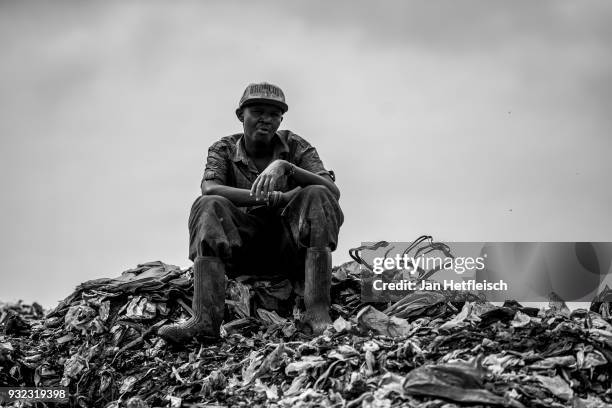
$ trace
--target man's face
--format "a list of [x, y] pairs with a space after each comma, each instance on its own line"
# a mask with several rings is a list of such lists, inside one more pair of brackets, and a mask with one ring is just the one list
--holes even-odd
[[278, 129], [283, 119], [283, 113], [281, 109], [273, 105], [259, 103], [244, 107], [240, 118], [243, 123], [244, 131], [245, 135], [253, 142], [257, 144], [261, 143], [264, 144], [270, 143], [275, 133]]

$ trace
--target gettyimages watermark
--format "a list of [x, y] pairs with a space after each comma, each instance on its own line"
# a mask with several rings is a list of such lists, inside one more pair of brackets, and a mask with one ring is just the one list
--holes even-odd
[[362, 300], [366, 302], [381, 302], [396, 301], [414, 291], [462, 292], [492, 301], [515, 300], [525, 302], [547, 302], [552, 292], [567, 302], [590, 302], [606, 285], [611, 286], [612, 242], [434, 242], [426, 240], [417, 244], [408, 242], [363, 242], [357, 258], [361, 264]]

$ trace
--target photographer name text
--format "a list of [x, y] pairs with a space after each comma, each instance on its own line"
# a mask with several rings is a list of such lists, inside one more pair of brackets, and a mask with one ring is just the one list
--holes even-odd
[[384, 282], [381, 280], [373, 280], [373, 289], [377, 291], [384, 291], [388, 290], [393, 291], [415, 290], [428, 291], [451, 290], [460, 291], [508, 291], [508, 284], [503, 280], [491, 282], [485, 280], [479, 281], [473, 280], [463, 280], [459, 281], [453, 280], [444, 280], [440, 282], [436, 281], [418, 281], [403, 280], [392, 282]]

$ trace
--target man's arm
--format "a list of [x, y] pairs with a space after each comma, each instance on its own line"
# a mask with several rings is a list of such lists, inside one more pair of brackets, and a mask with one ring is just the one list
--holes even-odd
[[322, 185], [329, 189], [338, 200], [340, 196], [340, 191], [331, 178], [318, 175], [286, 161], [278, 159], [271, 163], [257, 178], [253, 184], [251, 190], [252, 197], [261, 198], [266, 197], [268, 193], [274, 191], [277, 181], [283, 176], [290, 173], [292, 178], [298, 186], [303, 187], [310, 185]]
[[251, 195], [249, 190], [232, 187], [227, 186], [211, 180], [204, 180], [201, 185], [202, 191], [202, 195], [218, 195], [228, 199], [237, 206], [244, 207], [256, 206], [265, 204], [264, 198], [256, 197]]
[[[202, 195], [217, 195], [222, 196], [228, 199], [237, 206], [246, 207], [264, 205], [266, 202], [251, 195], [250, 190], [231, 187], [220, 184], [214, 181], [204, 181], [201, 186], [202, 190]], [[281, 193], [281, 199], [277, 206], [285, 206], [302, 187], [299, 186], [289, 191]]]
[[338, 201], [340, 197], [340, 192], [336, 184], [332, 181], [330, 177], [326, 176], [322, 176], [311, 172], [293, 164], [286, 162], [289, 167], [289, 169], [293, 168], [293, 174], [292, 178], [299, 186], [316, 185], [322, 185], [326, 187], [330, 190]]

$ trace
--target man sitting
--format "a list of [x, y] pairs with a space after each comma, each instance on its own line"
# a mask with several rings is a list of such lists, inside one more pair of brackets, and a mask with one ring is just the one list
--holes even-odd
[[329, 313], [331, 276], [331, 251], [336, 249], [339, 229], [343, 222], [343, 214], [338, 203], [340, 192], [335, 184], [333, 175], [325, 169], [315, 148], [302, 138], [288, 130], [278, 130], [288, 108], [282, 89], [269, 83], [249, 84], [244, 92], [235, 114], [243, 125], [244, 133], [223, 137], [209, 148], [206, 166], [201, 186], [202, 195], [194, 201], [189, 219], [190, 244], [189, 257], [194, 263], [193, 273], [194, 277], [193, 316], [186, 323], [163, 326], [158, 332], [161, 337], [173, 343], [180, 343], [197, 336], [213, 340], [218, 339], [224, 312], [225, 290], [225, 275], [232, 277], [247, 269], [250, 275], [283, 275], [293, 282], [297, 292], [304, 296], [305, 322], [314, 334], [320, 334], [331, 321]]

